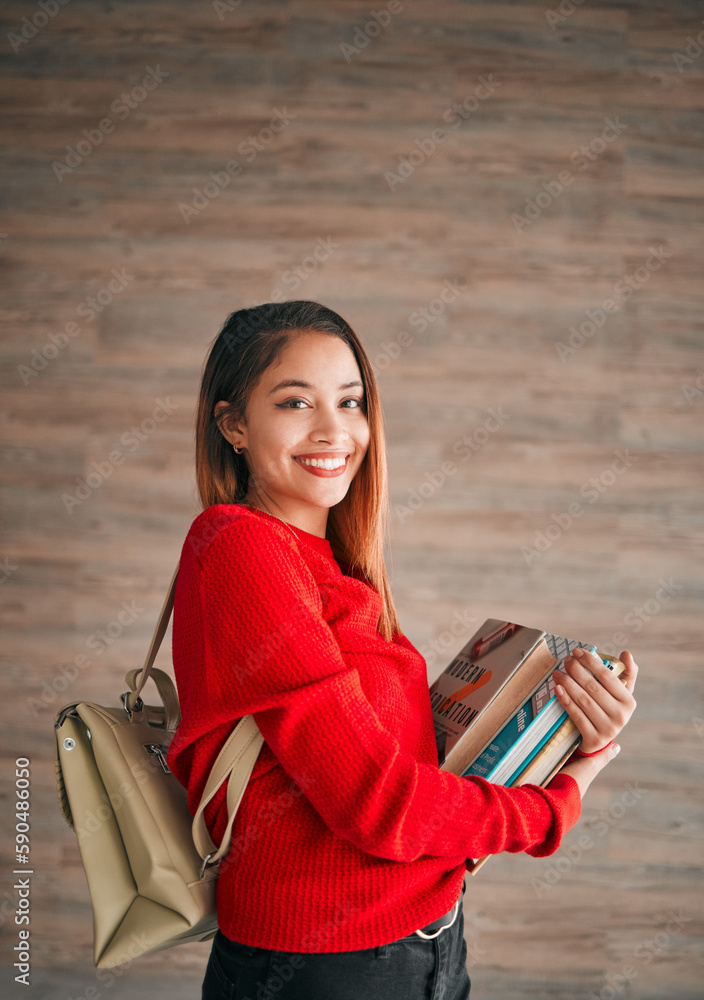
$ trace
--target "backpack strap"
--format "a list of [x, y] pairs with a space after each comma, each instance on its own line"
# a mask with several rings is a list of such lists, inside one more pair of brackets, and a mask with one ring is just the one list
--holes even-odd
[[[167, 629], [173, 607], [179, 564], [176, 565], [157, 623], [145, 661], [144, 666], [127, 675], [132, 679], [128, 683], [131, 688], [125, 699], [125, 707], [129, 714], [134, 711], [143, 689], [151, 673], [153, 665]], [[135, 687], [134, 685], [137, 676], [141, 671], [141, 676]], [[166, 699], [163, 699], [168, 712], [168, 705]]]
[[[201, 872], [202, 879], [207, 865], [215, 865], [229, 850], [234, 819], [264, 741], [253, 717], [249, 715], [241, 719], [221, 749], [213, 765], [193, 820], [192, 832], [195, 846], [204, 862]], [[181, 719], [177, 693], [170, 677], [153, 666], [168, 626], [173, 608], [179, 564], [177, 564], [166, 595], [143, 667], [128, 672], [126, 679], [130, 690], [124, 697], [125, 710], [130, 714], [141, 707], [141, 693], [148, 678], [152, 675], [165, 707], [165, 727], [173, 730]], [[226, 778], [228, 780], [227, 799], [228, 821], [220, 847], [216, 850], [205, 821], [204, 810]]]
[[[196, 848], [204, 861], [200, 877], [204, 874], [206, 866], [216, 864], [229, 850], [234, 819], [264, 740], [252, 715], [247, 715], [241, 719], [223, 746], [213, 765], [193, 821], [193, 837]], [[217, 792], [224, 780], [228, 777], [227, 800], [228, 822], [220, 846], [217, 850], [206, 826], [204, 815], [205, 808]]]

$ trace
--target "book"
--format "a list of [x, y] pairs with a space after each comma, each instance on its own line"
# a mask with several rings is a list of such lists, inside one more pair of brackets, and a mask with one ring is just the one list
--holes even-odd
[[490, 618], [470, 639], [430, 687], [430, 697], [440, 766], [461, 775], [511, 715], [516, 712], [554, 664], [555, 658], [546, 644], [544, 631]]
[[[508, 783], [512, 788], [528, 783], [543, 786], [548, 783], [581, 742], [582, 738], [577, 726], [562, 708], [559, 725], [550, 738], [536, 755], [525, 760], [520, 768], [513, 774]], [[597, 649], [597, 655], [610, 666], [616, 676], [620, 676], [626, 668], [623, 662], [611, 656], [600, 654]], [[555, 698], [555, 703], [559, 704]]]
[[[513, 779], [537, 753], [554, 733], [568, 715], [555, 696], [553, 670], [563, 670], [566, 656], [579, 646], [595, 653], [597, 648], [549, 634], [546, 641], [554, 655], [561, 656], [546, 678], [542, 679], [526, 701], [495, 736], [464, 772], [464, 776], [477, 775], [499, 784], [510, 785]], [[609, 661], [601, 659], [608, 667]]]
[[[564, 713], [564, 717], [549, 740], [545, 742], [540, 751], [510, 781], [509, 787], [519, 787], [528, 783], [545, 787], [569, 759], [581, 741], [582, 737], [573, 720]], [[492, 855], [487, 855], [481, 858], [467, 860], [467, 869], [473, 876]], [[605, 654], [599, 654], [602, 659], [610, 661], [617, 676], [623, 672], [625, 665], [619, 660]]]
[[[430, 687], [431, 702], [440, 767], [460, 775], [476, 774], [489, 780], [513, 787], [528, 783], [544, 786], [553, 778], [581, 741], [581, 734], [555, 697], [552, 670], [564, 668], [564, 660], [577, 646], [595, 652], [619, 674], [626, 668], [621, 661], [601, 655], [594, 645], [497, 619], [487, 619]], [[467, 860], [467, 870], [473, 875], [490, 856]]]

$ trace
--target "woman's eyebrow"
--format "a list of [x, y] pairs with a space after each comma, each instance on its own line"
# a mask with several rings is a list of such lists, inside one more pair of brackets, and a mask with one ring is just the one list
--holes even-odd
[[[268, 394], [270, 395], [280, 389], [290, 387], [299, 387], [305, 389], [315, 389], [315, 386], [310, 383], [301, 380], [293, 379], [287, 379], [278, 383], [272, 388]], [[357, 386], [363, 387], [363, 383], [357, 379], [340, 385], [339, 388], [341, 390]]]

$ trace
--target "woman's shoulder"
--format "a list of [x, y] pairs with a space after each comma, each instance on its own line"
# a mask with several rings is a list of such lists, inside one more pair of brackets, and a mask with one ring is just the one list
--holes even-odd
[[239, 504], [216, 504], [205, 509], [197, 515], [191, 524], [184, 542], [184, 547], [189, 547], [197, 557], [202, 558], [213, 545], [224, 546], [235, 544], [240, 548], [249, 544], [256, 548], [265, 548], [273, 544], [280, 549], [282, 539], [286, 542], [286, 537], [276, 523], [258, 517], [246, 506]]
[[245, 580], [250, 588], [255, 585], [262, 592], [277, 592], [277, 601], [292, 589], [319, 603], [320, 597], [316, 579], [300, 550], [295, 537], [284, 525], [272, 519], [261, 518], [242, 505], [221, 504], [208, 507], [194, 519], [184, 542], [179, 565], [184, 577], [193, 581], [197, 579], [227, 581], [239, 587]]

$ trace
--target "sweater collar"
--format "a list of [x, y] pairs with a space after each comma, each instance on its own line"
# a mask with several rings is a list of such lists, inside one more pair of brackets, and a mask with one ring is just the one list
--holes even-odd
[[[335, 561], [330, 542], [327, 538], [322, 538], [316, 535], [303, 530], [295, 525], [285, 522], [288, 528], [290, 528], [299, 539], [302, 540], [321, 554]], [[277, 522], [282, 523], [281, 519], [263, 510], [239, 504], [238, 506], [243, 506], [247, 511], [251, 511], [257, 516]]]

